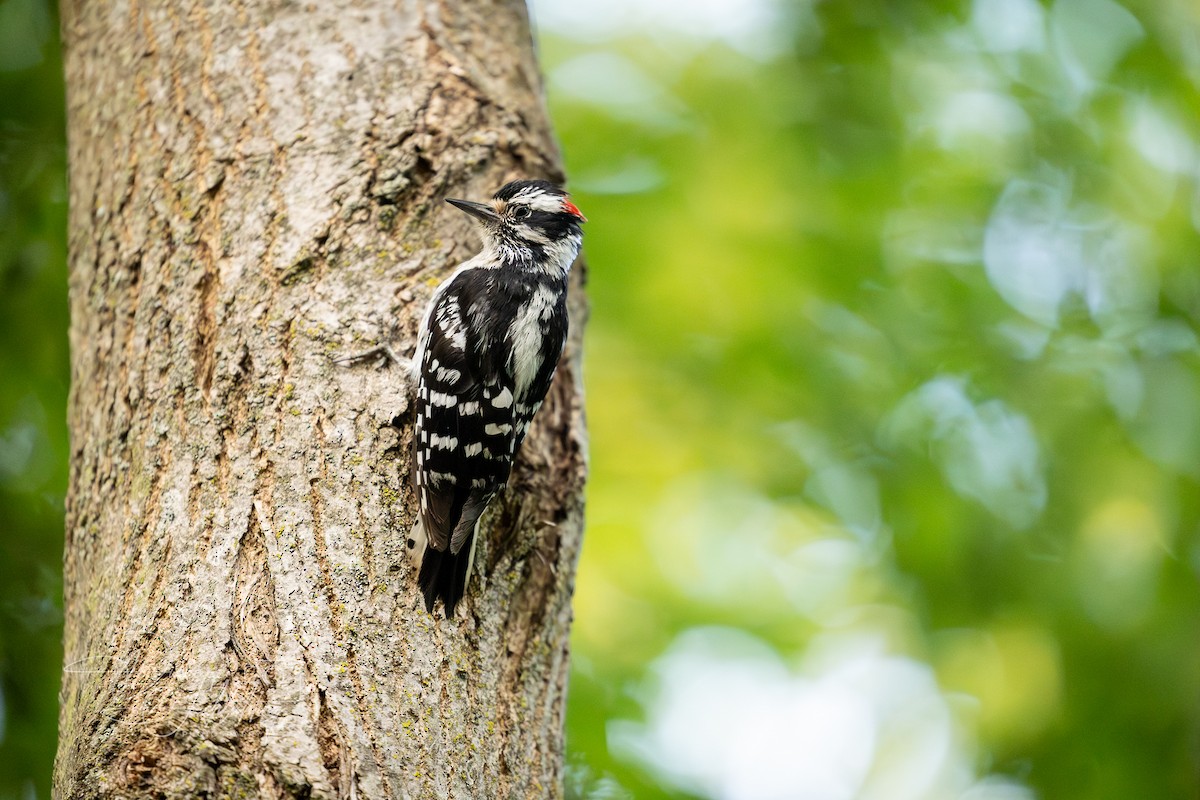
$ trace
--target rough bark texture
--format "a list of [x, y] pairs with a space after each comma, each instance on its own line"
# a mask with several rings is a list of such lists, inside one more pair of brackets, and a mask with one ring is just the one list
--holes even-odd
[[437, 282], [478, 247], [467, 218], [442, 203], [445, 196], [485, 197], [510, 177], [562, 177], [541, 97], [525, 9], [519, 0], [291, 2], [287, 0], [64, 0], [69, 110], [73, 386], [69, 412], [73, 441], [65, 562], [66, 650], [55, 788], [58, 797], [520, 798], [559, 796], [571, 592], [581, 533], [584, 448], [579, 366], [583, 306], [577, 266], [567, 355], [502, 500], [489, 513], [468, 600], [454, 621], [425, 613], [404, 546], [413, 515], [408, 459], [412, 418], [398, 375], [386, 369], [336, 367], [330, 357], [386, 340], [410, 352], [420, 312]]

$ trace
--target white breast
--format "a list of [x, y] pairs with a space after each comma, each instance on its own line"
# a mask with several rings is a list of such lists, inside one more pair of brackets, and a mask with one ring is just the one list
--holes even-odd
[[539, 286], [534, 293], [528, 305], [514, 319], [509, 330], [509, 339], [512, 344], [511, 362], [514, 378], [515, 395], [519, 398], [524, 398], [541, 365], [544, 334], [542, 320], [548, 317], [555, 300], [555, 293], [547, 287]]

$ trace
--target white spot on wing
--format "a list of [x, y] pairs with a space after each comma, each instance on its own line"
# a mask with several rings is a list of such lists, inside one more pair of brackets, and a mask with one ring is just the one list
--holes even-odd
[[458, 300], [454, 297], [447, 297], [439, 306], [435, 316], [436, 322], [443, 334], [457, 350], [465, 350], [466, 343], [465, 332], [461, 317], [461, 312]]
[[511, 407], [513, 400], [513, 396], [508, 387], [505, 387], [501, 393], [491, 400], [493, 407], [501, 409]]

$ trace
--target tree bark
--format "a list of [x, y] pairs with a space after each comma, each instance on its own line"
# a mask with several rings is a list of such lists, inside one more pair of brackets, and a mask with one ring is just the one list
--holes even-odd
[[67, 504], [65, 661], [55, 791], [59, 798], [488, 798], [560, 796], [571, 593], [581, 534], [585, 451], [579, 363], [584, 307], [578, 266], [572, 285], [572, 332], [558, 377], [525, 445], [506, 492], [488, 514], [467, 602], [453, 621], [425, 613], [405, 544], [414, 516], [409, 470], [412, 415], [396, 370], [337, 367], [331, 357], [385, 340], [410, 352], [420, 315], [436, 284], [479, 247], [467, 218], [442, 203], [447, 195], [483, 199], [511, 177], [563, 177], [545, 110], [524, 5], [518, 0], [372, 2], [259, 0], [63, 0], [69, 109], [72, 464]]

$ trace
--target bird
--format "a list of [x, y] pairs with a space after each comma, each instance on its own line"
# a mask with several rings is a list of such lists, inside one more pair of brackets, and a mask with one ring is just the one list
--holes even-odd
[[417, 516], [408, 546], [421, 552], [418, 583], [429, 613], [440, 599], [448, 620], [464, 596], [473, 564], [481, 516], [506, 484], [515, 458], [553, 380], [568, 332], [568, 275], [581, 247], [584, 216], [562, 188], [544, 179], [520, 179], [504, 184], [487, 203], [452, 198], [446, 201], [472, 218], [483, 240], [480, 252], [457, 267], [435, 290], [422, 316], [410, 369], [416, 392], [412, 468]]

